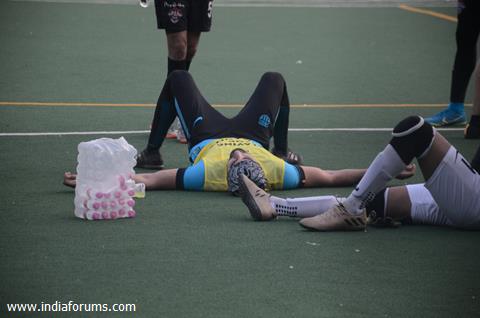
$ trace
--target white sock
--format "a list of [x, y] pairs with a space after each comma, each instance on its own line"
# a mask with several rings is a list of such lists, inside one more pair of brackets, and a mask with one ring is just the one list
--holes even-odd
[[357, 214], [361, 213], [366, 204], [373, 199], [376, 194], [385, 187], [387, 183], [405, 169], [405, 165], [394, 148], [389, 143], [384, 150], [377, 155], [356, 187], [343, 203], [343, 204], [348, 211], [353, 214]]
[[[338, 202], [336, 197], [332, 196], [319, 196], [299, 198], [287, 198], [285, 199], [273, 196], [270, 197], [272, 205], [275, 209], [278, 216], [283, 216], [298, 217], [302, 218], [311, 217], [323, 213], [331, 207], [337, 204]], [[339, 198], [338, 200], [341, 200], [345, 198]]]

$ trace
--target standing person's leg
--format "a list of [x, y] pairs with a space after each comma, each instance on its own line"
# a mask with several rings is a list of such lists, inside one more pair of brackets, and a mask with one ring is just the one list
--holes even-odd
[[188, 71], [190, 68], [191, 63], [193, 59], [197, 52], [201, 34], [200, 32], [193, 32], [189, 31], [187, 35], [187, 50], [185, 58], [185, 69]]
[[168, 69], [167, 76], [171, 74], [174, 70], [187, 70], [186, 62], [187, 50], [187, 42], [188, 44], [187, 35], [187, 31], [173, 32], [166, 32], [167, 43], [168, 49]]
[[435, 126], [442, 126], [454, 124], [462, 124], [466, 123], [466, 118], [464, 108], [464, 101], [470, 77], [475, 67], [476, 59], [476, 46], [480, 30], [480, 6], [478, 0], [467, 0], [463, 1], [458, 1], [458, 20], [456, 32], [456, 41], [457, 49], [451, 77], [450, 102], [446, 109], [426, 119], [426, 121]]
[[200, 36], [202, 32], [209, 32], [211, 28], [212, 18], [213, 0], [190, 0], [189, 2], [187, 36], [187, 50], [185, 58], [185, 62], [186, 70], [189, 70], [192, 60], [196, 54], [200, 40]]
[[192, 19], [196, 20], [192, 15], [197, 14], [196, 9], [197, 5], [193, 2], [189, 0], [155, 0], [155, 6], [158, 29], [164, 29], [166, 35], [168, 51], [168, 71], [167, 76], [175, 70], [187, 70], [193, 56], [189, 51], [196, 51], [198, 43], [199, 34], [190, 34], [191, 29]]
[[[187, 31], [183, 40], [184, 47], [186, 48], [184, 52], [182, 50], [181, 61], [178, 65], [182, 69], [189, 71], [191, 63], [197, 51], [200, 39], [201, 32], [206, 32], [210, 31], [212, 19], [212, 10], [213, 0], [187, 0], [188, 6], [186, 10], [187, 14]], [[187, 139], [183, 130], [177, 119], [175, 123], [170, 129], [169, 138], [175, 138], [182, 143], [187, 143]]]
[[168, 53], [168, 69], [167, 76], [175, 70], [186, 70], [186, 64], [185, 60], [187, 53], [187, 33], [188, 23], [189, 1], [185, 0], [155, 0], [155, 10], [158, 29], [164, 29], [166, 34]]
[[[189, 71], [190, 65], [194, 56], [196, 53], [199, 41], [200, 36], [200, 32], [192, 32], [182, 32], [186, 34], [185, 35], [186, 48], [186, 52], [182, 51], [181, 61], [171, 61], [169, 58], [169, 74], [173, 69], [184, 70]], [[172, 125], [171, 125], [167, 134], [167, 138], [174, 139], [176, 138], [179, 142], [185, 144], [188, 142], [184, 132], [178, 118], [177, 118]]]
[[450, 97], [451, 104], [461, 104], [461, 109], [457, 110], [463, 110], [463, 105], [469, 81], [476, 64], [476, 48], [478, 37], [480, 30], [480, 22], [479, 18], [480, 12], [480, 6], [476, 0], [467, 0], [463, 1], [459, 1], [458, 16], [458, 21], [456, 33], [456, 41], [457, 49], [452, 74]]
[[[155, 9], [158, 29], [164, 29], [166, 37], [168, 53], [167, 62], [167, 76], [176, 70], [186, 70], [186, 63], [187, 47], [188, 43], [187, 38], [188, 16], [189, 3], [185, 0], [155, 0]], [[179, 123], [177, 119], [175, 122], [170, 125], [167, 135], [167, 138], [176, 138], [179, 133]]]
[[464, 135], [466, 139], [476, 139], [480, 138], [480, 62], [478, 62], [474, 74], [474, 96], [472, 112], [470, 120], [466, 127], [464, 131]]
[[198, 48], [201, 32], [180, 31], [182, 32], [169, 33], [167, 32], [166, 34], [168, 46], [168, 72], [167, 76], [175, 70], [189, 70], [193, 58], [196, 54]]

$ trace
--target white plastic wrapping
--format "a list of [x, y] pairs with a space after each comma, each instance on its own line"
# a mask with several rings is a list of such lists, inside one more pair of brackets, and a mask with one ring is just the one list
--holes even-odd
[[133, 169], [136, 163], [135, 157], [138, 151], [122, 137], [118, 139], [102, 138], [86, 142], [81, 142], [78, 146], [78, 161], [74, 205], [75, 203], [75, 216], [89, 220], [112, 219], [133, 217], [137, 214], [134, 209], [135, 203], [135, 182], [131, 179], [135, 172]]

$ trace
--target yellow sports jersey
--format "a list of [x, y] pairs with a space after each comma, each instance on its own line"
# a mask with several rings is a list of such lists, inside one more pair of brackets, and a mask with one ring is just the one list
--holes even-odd
[[197, 165], [202, 161], [204, 169], [204, 178], [203, 191], [227, 191], [228, 187], [227, 182], [227, 163], [231, 153], [234, 149], [239, 148], [251, 155], [254, 160], [260, 165], [264, 172], [267, 180], [269, 189], [283, 189], [283, 185], [285, 172], [285, 161], [273, 155], [259, 144], [247, 139], [239, 138], [223, 138], [213, 140], [202, 148], [195, 159], [193, 165]]

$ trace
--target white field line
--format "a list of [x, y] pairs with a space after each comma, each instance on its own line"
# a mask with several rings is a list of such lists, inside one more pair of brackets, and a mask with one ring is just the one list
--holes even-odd
[[[0, 137], [27, 137], [50, 136], [69, 136], [92, 135], [120, 135], [141, 134], [145, 134], [151, 132], [148, 130], [135, 130], [133, 131], [94, 131], [72, 132], [28, 132], [0, 133]], [[290, 128], [289, 131], [294, 132], [391, 132], [393, 128]], [[465, 128], [439, 128], [436, 130], [443, 131], [463, 131]]]

